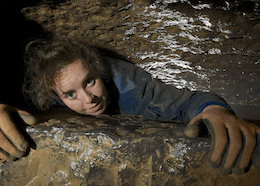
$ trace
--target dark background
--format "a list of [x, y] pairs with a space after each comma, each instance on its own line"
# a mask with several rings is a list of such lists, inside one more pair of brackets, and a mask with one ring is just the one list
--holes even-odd
[[28, 39], [44, 35], [42, 28], [34, 22], [30, 21], [26, 21], [24, 17], [20, 12], [21, 8], [25, 6], [32, 5], [38, 3], [37, 1], [33, 1], [33, 3], [30, 1], [14, 1], [1, 1], [1, 28], [1, 72], [0, 78], [1, 86], [0, 101], [6, 103], [19, 107], [29, 107], [24, 101], [21, 91], [24, 73], [23, 58], [24, 53], [23, 52], [24, 47]]

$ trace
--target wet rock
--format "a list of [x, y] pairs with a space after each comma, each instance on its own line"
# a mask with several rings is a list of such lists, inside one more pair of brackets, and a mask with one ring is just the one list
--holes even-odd
[[[222, 1], [168, 0], [149, 1], [145, 0], [54, 0], [44, 0], [37, 5], [25, 6], [21, 11], [26, 18], [35, 22], [48, 31], [58, 36], [69, 37], [79, 37], [97, 48], [106, 50], [108, 54], [130, 60], [156, 77], [179, 88], [187, 87], [192, 90], [215, 91], [224, 97], [230, 103], [239, 105], [242, 113], [250, 112], [250, 119], [259, 114], [260, 97], [259, 70], [259, 48], [259, 0], [245, 1]], [[137, 116], [119, 116], [82, 117], [63, 113], [59, 114], [48, 115], [49, 120], [44, 119], [40, 124], [27, 127], [26, 131], [31, 139], [31, 149], [26, 156], [14, 162], [0, 164], [0, 185], [130, 185], [219, 185], [254, 186], [259, 185], [260, 172], [254, 166], [250, 167], [247, 173], [241, 176], [232, 175], [222, 176], [215, 170], [208, 168], [205, 162], [210, 146], [210, 137], [203, 137], [189, 140], [183, 133], [185, 124], [178, 123], [163, 123], [143, 120]]]
[[242, 106], [250, 107], [249, 112], [241, 112], [237, 115], [246, 118], [253, 117], [260, 120], [259, 115], [254, 111], [260, 109], [259, 59], [260, 55], [259, 16], [259, 10], [258, 1], [203, 1], [173, 0], [145, 1], [125, 0], [107, 1], [95, 0], [91, 1], [70, 0], [54, 2], [45, 1], [35, 6], [24, 7], [21, 11], [25, 17], [38, 23], [47, 31], [61, 37], [77, 37], [100, 49], [107, 50], [106, 54], [130, 60], [147, 71], [154, 77], [161, 79], [165, 83], [181, 88], [187, 87], [192, 90], [213, 91], [226, 99], [229, 104], [234, 107], [235, 111], [240, 111]]
[[222, 176], [217, 171], [210, 168], [205, 163], [210, 146], [210, 137], [203, 137], [192, 139], [187, 138], [183, 133], [185, 126], [183, 123], [159, 122], [144, 120], [138, 116], [120, 115], [112, 116], [104, 115], [97, 117], [93, 117], [74, 115], [66, 115], [62, 114], [57, 114], [49, 120], [36, 125], [27, 127], [26, 131], [36, 144], [36, 149], [31, 149], [28, 155], [12, 163], [4, 163], [0, 164], [0, 185], [76, 185], [127, 185], [131, 186], [142, 185], [193, 185], [208, 186], [212, 185], [221, 186], [228, 186], [232, 185], [241, 186], [245, 185], [256, 186], [260, 175], [260, 171], [251, 165], [249, 172], [241, 176], [232, 175], [226, 176]]

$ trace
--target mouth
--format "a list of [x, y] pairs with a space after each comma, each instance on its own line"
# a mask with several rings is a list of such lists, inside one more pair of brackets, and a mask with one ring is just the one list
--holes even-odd
[[99, 100], [94, 106], [83, 110], [84, 112], [93, 113], [99, 111], [101, 108], [102, 110], [103, 105], [101, 100]]

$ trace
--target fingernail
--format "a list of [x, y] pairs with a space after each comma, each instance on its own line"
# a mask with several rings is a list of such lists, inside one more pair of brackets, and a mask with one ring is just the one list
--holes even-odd
[[26, 123], [29, 125], [32, 125], [36, 123], [36, 121], [35, 117], [34, 117], [30, 115], [28, 115], [21, 113], [18, 112], [19, 115], [24, 121]]

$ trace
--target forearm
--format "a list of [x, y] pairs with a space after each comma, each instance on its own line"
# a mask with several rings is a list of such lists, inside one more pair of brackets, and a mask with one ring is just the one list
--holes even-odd
[[225, 100], [213, 92], [195, 92], [195, 93], [190, 99], [184, 107], [183, 109], [183, 113], [185, 113], [185, 115], [184, 117], [186, 121], [190, 121], [191, 120], [195, 117], [201, 113], [206, 109], [207, 110], [213, 106], [213, 104], [215, 108], [217, 106], [222, 107], [227, 109], [234, 114], [233, 110], [230, 107]]
[[212, 137], [212, 146], [210, 154], [209, 164], [214, 168], [218, 168], [219, 171], [223, 174], [228, 174], [232, 172], [236, 174], [243, 174], [248, 166], [252, 156], [252, 161], [255, 166], [260, 167], [258, 163], [259, 161], [259, 146], [260, 142], [257, 136], [259, 136], [260, 132], [260, 128], [253, 124], [247, 122], [242, 119], [237, 117], [228, 109], [222, 106], [216, 105], [211, 105], [206, 107], [203, 111], [191, 120], [188, 126], [185, 131], [185, 134], [190, 137], [195, 137], [199, 135], [200, 127], [203, 122], [206, 126], [208, 130]]
[[218, 105], [210, 105], [206, 107], [202, 112], [203, 113], [208, 113], [209, 112], [218, 114], [219, 113], [223, 111], [228, 112], [226, 113], [234, 114], [234, 113], [230, 111], [232, 110], [230, 110], [225, 107]]

